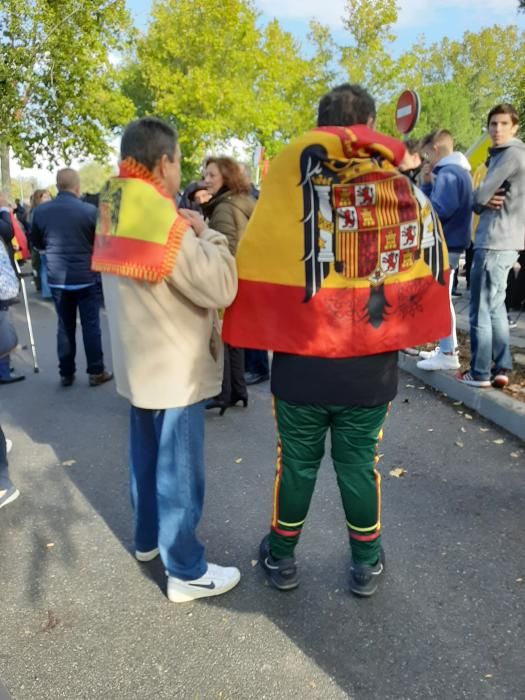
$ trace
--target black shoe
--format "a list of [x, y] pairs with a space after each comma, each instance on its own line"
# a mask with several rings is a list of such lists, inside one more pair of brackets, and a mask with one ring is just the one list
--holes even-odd
[[227, 403], [220, 399], [212, 398], [207, 401], [205, 405], [205, 409], [208, 410], [218, 408], [220, 409], [219, 415], [222, 416], [231, 404]]
[[300, 584], [297, 576], [297, 567], [294, 557], [278, 560], [274, 559], [271, 554], [269, 544], [270, 535], [268, 534], [263, 539], [260, 545], [259, 552], [259, 563], [266, 573], [272, 585], [278, 589], [284, 591], [291, 590], [295, 588]]
[[68, 387], [72, 385], [74, 383], [75, 379], [75, 375], [62, 375], [61, 378], [61, 385], [64, 387]]
[[452, 290], [451, 295], [453, 297], [462, 297], [462, 293], [457, 291], [458, 290]]
[[232, 396], [232, 398], [229, 404], [229, 406], [235, 406], [238, 402], [242, 402], [243, 407], [247, 407], [248, 403], [248, 397], [247, 395], [245, 396]]
[[373, 595], [377, 589], [379, 580], [384, 571], [385, 565], [385, 554], [381, 546], [380, 556], [376, 563], [372, 565], [363, 564], [352, 562], [350, 570], [350, 590], [354, 595], [362, 597], [368, 597]]
[[4, 378], [0, 379], [0, 384], [10, 384], [24, 380], [25, 380], [25, 376], [23, 375], [14, 375], [16, 376], [11, 376], [7, 378]]
[[110, 372], [105, 370], [102, 373], [89, 375], [89, 385], [92, 387], [98, 386], [113, 379], [113, 374]]
[[245, 374], [245, 381], [247, 385], [255, 385], [269, 380], [269, 373], [261, 374], [251, 373], [249, 372]]

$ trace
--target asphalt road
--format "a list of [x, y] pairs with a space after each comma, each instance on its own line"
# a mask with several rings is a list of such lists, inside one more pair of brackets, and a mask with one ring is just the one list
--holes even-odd
[[[258, 543], [268, 528], [275, 457], [271, 401], [267, 384], [252, 389], [249, 407], [207, 417], [207, 500], [200, 532], [211, 562], [239, 565], [243, 575], [239, 587], [225, 596], [184, 605], [170, 604], [164, 594], [165, 578], [160, 562], [140, 566], [131, 555], [131, 521], [127, 488], [127, 406], [111, 384], [91, 389], [81, 371], [70, 390], [59, 387], [54, 352], [55, 316], [50, 304], [33, 301], [33, 316], [42, 371], [33, 375], [27, 350], [14, 359], [16, 366], [26, 370], [27, 381], [0, 389], [0, 421], [14, 445], [10, 458], [12, 476], [21, 490], [21, 498], [0, 511], [0, 680], [14, 700], [154, 698], [199, 700], [311, 698], [369, 700], [525, 699], [525, 549], [523, 533], [525, 506], [525, 445], [418, 384], [411, 376], [401, 375], [400, 392], [387, 423], [380, 466], [383, 476], [383, 538], [388, 566], [379, 592], [369, 600], [358, 600], [348, 593], [349, 554], [343, 514], [330, 461], [324, 461], [304, 536], [297, 552], [302, 585], [285, 595], [268, 587], [255, 561]], [[22, 307], [15, 309], [23, 340]], [[400, 479], [389, 474], [396, 467], [407, 471]]]

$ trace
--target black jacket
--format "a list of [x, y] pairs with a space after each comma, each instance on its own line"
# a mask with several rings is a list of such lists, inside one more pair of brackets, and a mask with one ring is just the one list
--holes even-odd
[[7, 211], [0, 211], [0, 237], [3, 241], [5, 245], [14, 268], [14, 252], [12, 244], [12, 240], [14, 233], [9, 214]]
[[91, 271], [91, 260], [93, 248], [97, 214], [96, 207], [82, 201], [71, 192], [60, 192], [54, 200], [40, 205], [35, 209], [32, 221], [32, 242], [35, 247], [45, 251], [47, 258], [48, 281], [50, 285], [70, 285], [93, 284], [97, 281], [96, 273]]

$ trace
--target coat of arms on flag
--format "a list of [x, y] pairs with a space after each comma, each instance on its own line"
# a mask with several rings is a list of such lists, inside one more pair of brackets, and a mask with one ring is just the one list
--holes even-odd
[[396, 167], [406, 150], [400, 141], [377, 133], [362, 124], [351, 128], [327, 127], [312, 130], [284, 148], [274, 160], [263, 183], [261, 195], [238, 250], [239, 291], [236, 300], [225, 315], [223, 335], [226, 342], [238, 347], [270, 349], [288, 353], [326, 357], [347, 357], [386, 352], [446, 336], [450, 329], [447, 252], [440, 224], [427, 198]]

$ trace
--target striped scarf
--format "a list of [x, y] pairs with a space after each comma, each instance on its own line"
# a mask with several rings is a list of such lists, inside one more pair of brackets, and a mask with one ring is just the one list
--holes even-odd
[[174, 201], [164, 190], [161, 185], [145, 167], [128, 158], [120, 164], [119, 175], [110, 179], [101, 192], [98, 221], [92, 263], [93, 270], [155, 283], [159, 282], [171, 273], [185, 232], [189, 225], [178, 213]]

